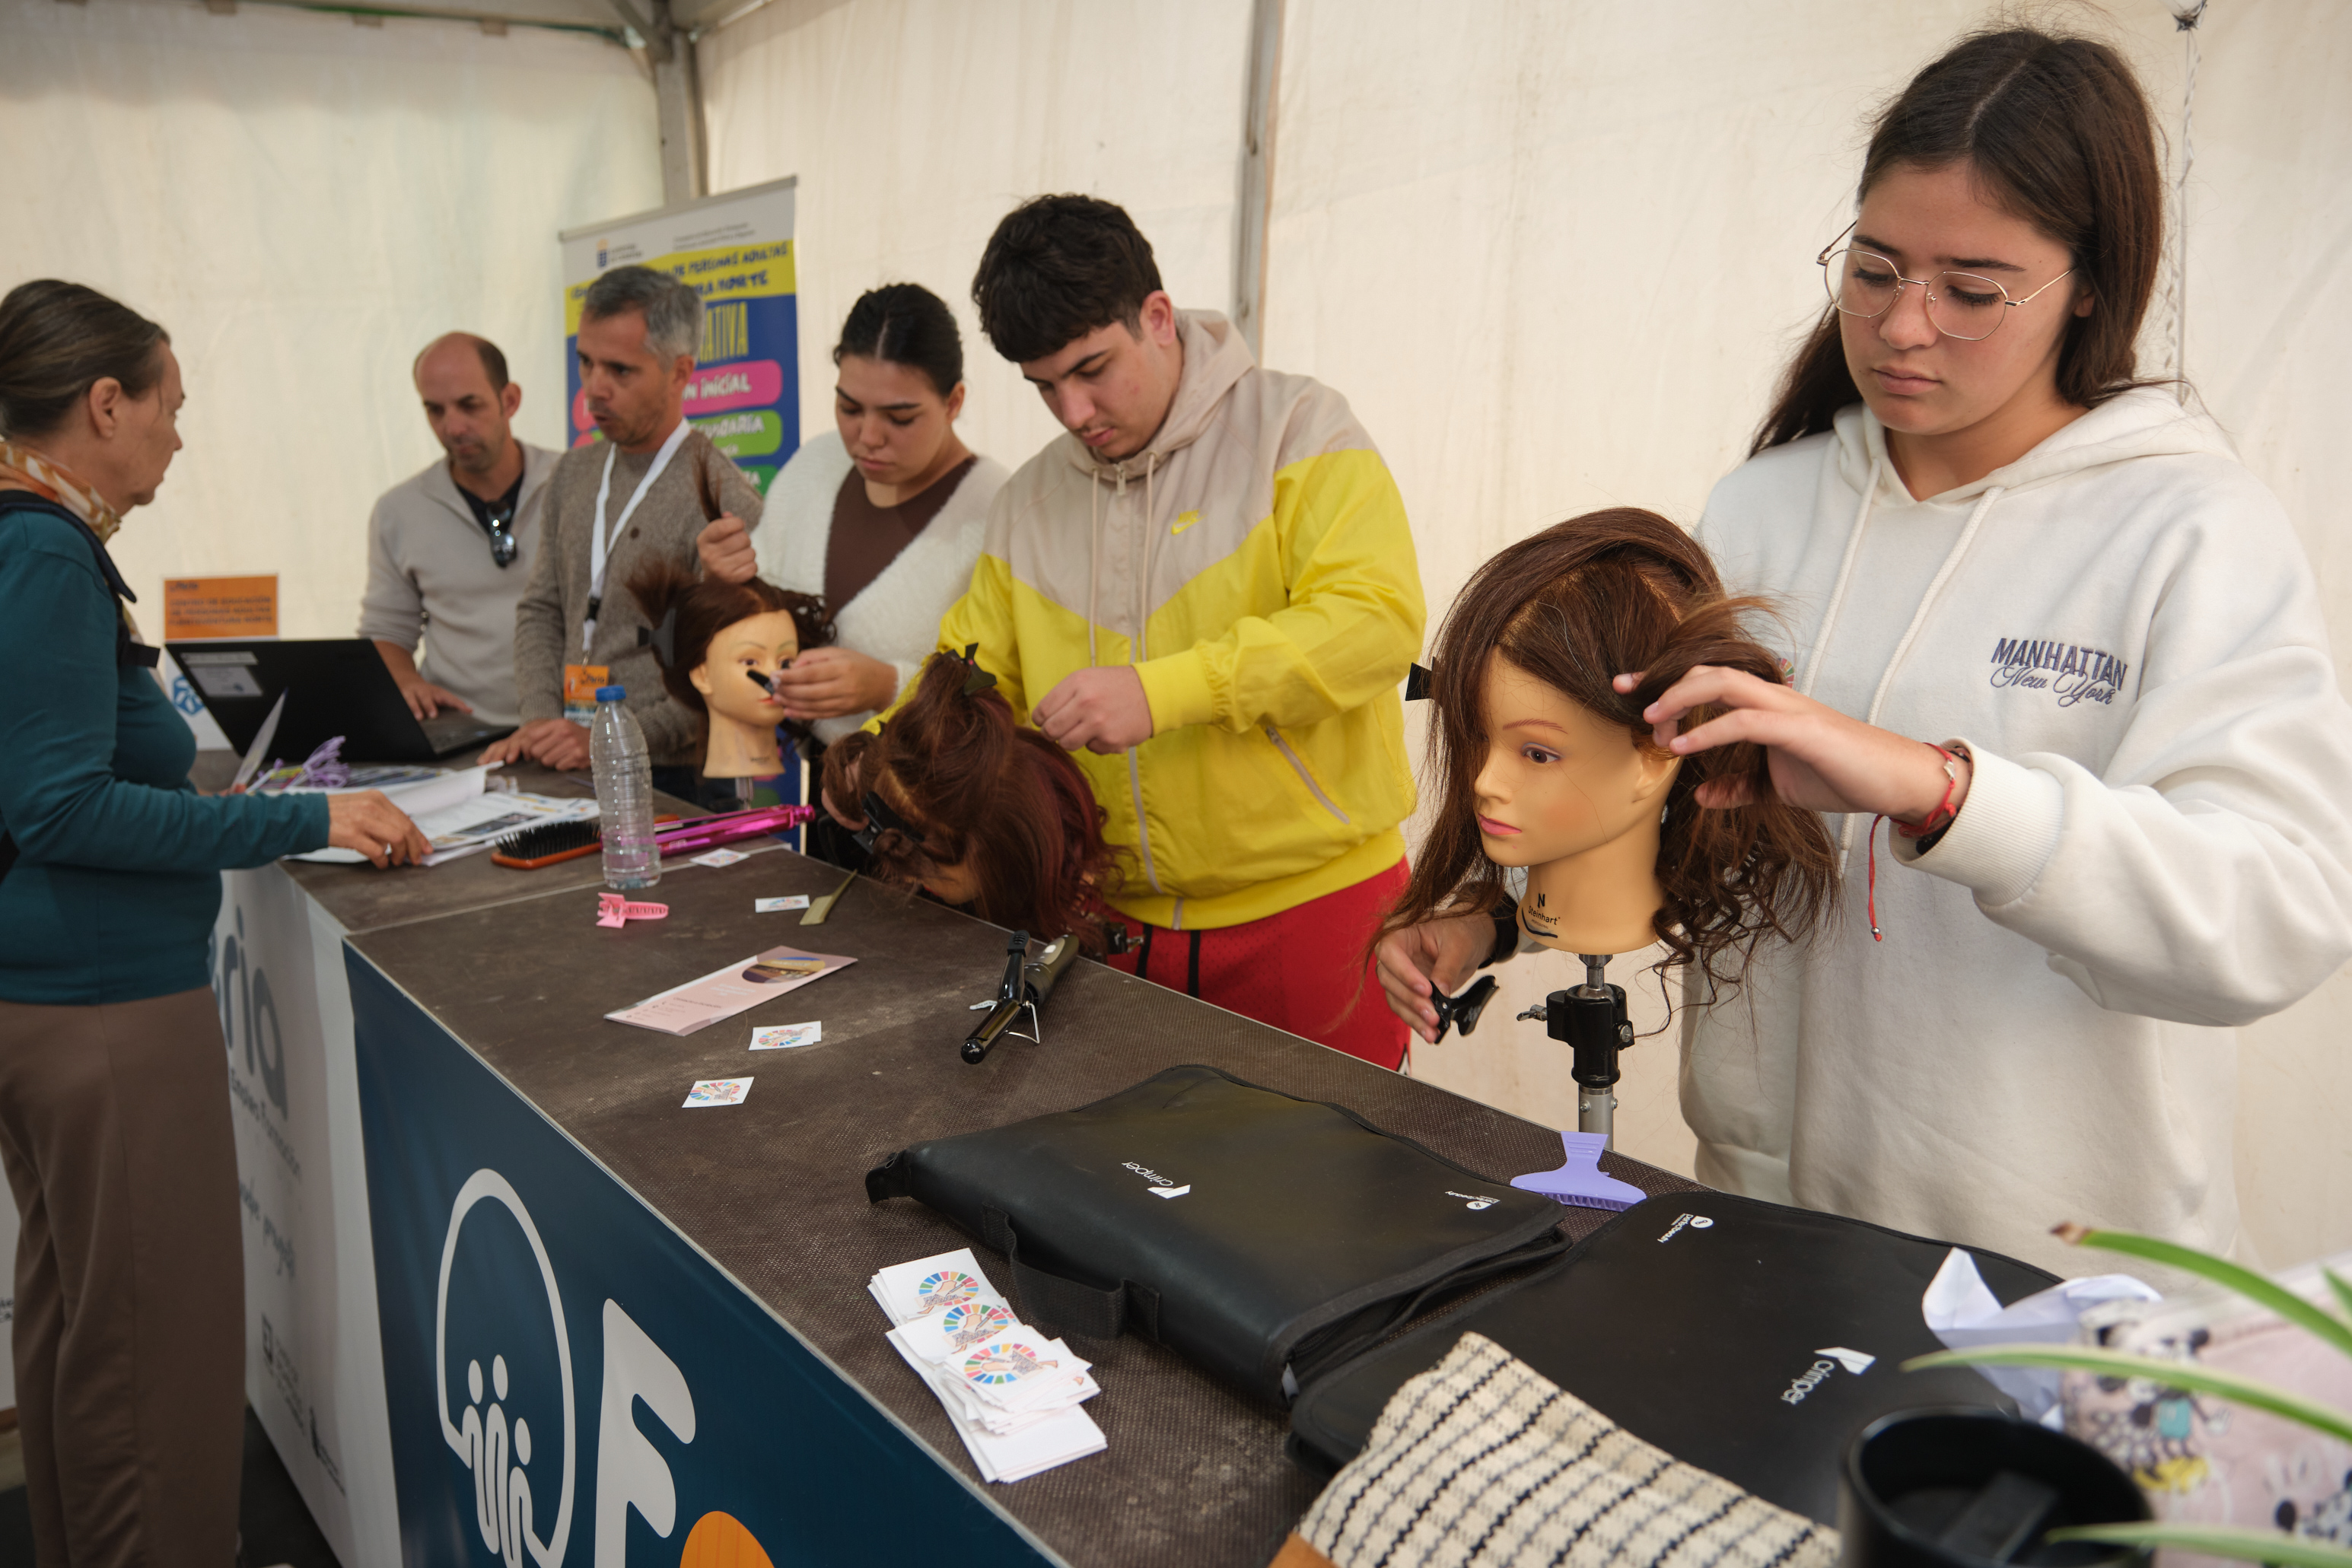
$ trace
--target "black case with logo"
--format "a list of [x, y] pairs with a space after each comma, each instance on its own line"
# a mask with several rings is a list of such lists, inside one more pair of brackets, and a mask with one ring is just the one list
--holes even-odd
[[1097, 1103], [980, 1133], [924, 1143], [899, 1153], [866, 1177], [869, 1200], [912, 1196], [1011, 1259], [1017, 1305], [1039, 1327], [1102, 1339], [1129, 1330], [1167, 1346], [1244, 1392], [1280, 1405], [1318, 1369], [1372, 1343], [1426, 1301], [1501, 1270], [1558, 1254], [1559, 1209], [1553, 1200], [1486, 1179], [1341, 1107], [1295, 1098], [1199, 1065], [1173, 1068]]
[[[1440, 1363], [1466, 1331], [1482, 1333], [1635, 1435], [1760, 1497], [1825, 1523], [1836, 1522], [1839, 1459], [1852, 1435], [1878, 1416], [1907, 1407], [1976, 1406], [2015, 1413], [2015, 1405], [1969, 1368], [1903, 1373], [1900, 1362], [1944, 1348], [1924, 1322], [1920, 1300], [1951, 1247], [1842, 1217], [1707, 1192], [1651, 1197], [1619, 1215], [1556, 1263], [1330, 1371], [1307, 1386], [1292, 1409], [1292, 1458], [1325, 1477], [1361, 1451], [1385, 1404], [1406, 1381]], [[1984, 1283], [2005, 1305], [2057, 1282], [2057, 1277], [2002, 1255], [1970, 1247]], [[1875, 1358], [1856, 1374], [1832, 1350]]]

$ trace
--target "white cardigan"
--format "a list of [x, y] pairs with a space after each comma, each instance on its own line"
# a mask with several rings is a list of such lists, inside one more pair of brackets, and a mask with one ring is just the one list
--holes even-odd
[[[845, 605], [833, 607], [838, 644], [893, 665], [902, 692], [938, 644], [940, 622], [947, 611], [966, 591], [981, 550], [991, 502], [1010, 476], [1002, 465], [981, 455], [930, 523], [879, 575]], [[828, 432], [805, 442], [772, 484], [761, 525], [753, 532], [760, 577], [780, 587], [816, 596], [824, 591], [835, 500], [853, 465], [838, 433]], [[875, 716], [871, 711], [816, 721], [810, 727], [827, 745], [860, 728]]]

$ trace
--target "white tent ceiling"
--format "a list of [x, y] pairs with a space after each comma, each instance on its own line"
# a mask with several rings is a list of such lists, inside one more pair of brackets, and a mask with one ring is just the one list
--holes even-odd
[[[594, 33], [634, 47], [654, 30], [654, 0], [356, 0], [348, 5], [292, 0], [203, 0], [207, 11], [232, 15], [241, 5], [271, 5], [350, 17], [369, 26], [389, 17], [413, 17], [488, 24], [490, 30], [514, 26], [538, 26]], [[666, 8], [672, 26], [691, 35], [774, 4], [793, 5], [794, 0], [673, 0]], [[810, 5], [803, 0], [795, 8], [813, 13], [826, 8], [827, 0]]]

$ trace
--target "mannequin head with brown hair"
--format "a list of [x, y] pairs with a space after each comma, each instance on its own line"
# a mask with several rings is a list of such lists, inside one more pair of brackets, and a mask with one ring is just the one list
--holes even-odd
[[[1757, 601], [1727, 599], [1702, 547], [1653, 512], [1619, 507], [1569, 519], [1507, 549], [1485, 564], [1458, 596], [1440, 630], [1435, 653], [1431, 758], [1440, 776], [1438, 810], [1404, 894], [1383, 930], [1401, 930], [1443, 913], [1493, 908], [1507, 899], [1502, 867], [1528, 868], [1520, 926], [1542, 944], [1577, 953], [1616, 954], [1663, 942], [1669, 964], [1689, 964], [1719, 986], [1736, 984], [1763, 937], [1803, 938], [1833, 898], [1832, 848], [1817, 815], [1773, 798], [1761, 748], [1741, 744], [1680, 758], [1657, 747], [1642, 711], [1692, 667], [1709, 664], [1781, 682], [1779, 662], [1743, 631], [1742, 617], [1766, 608]], [[1747, 781], [1752, 803], [1727, 810], [1700, 806], [1698, 786], [1714, 779]], [[1634, 691], [1619, 694], [1612, 681], [1621, 671], [1643, 673]]]
[[738, 584], [699, 578], [674, 561], [650, 561], [635, 572], [626, 586], [655, 629], [651, 637], [666, 690], [684, 706], [703, 715], [708, 725], [703, 775], [716, 779], [766, 778], [782, 766], [775, 729], [782, 716], [765, 682], [805, 649], [832, 642], [833, 625], [822, 598], [783, 590], [757, 578]]
[[1088, 953], [1105, 951], [1103, 895], [1117, 884], [1115, 856], [1101, 834], [1105, 815], [1069, 755], [1039, 732], [1022, 727], [988, 676], [952, 655], [936, 654], [926, 664], [909, 696], [876, 735], [854, 734], [827, 748], [824, 788], [844, 808], [859, 801], [878, 831], [872, 845], [874, 875], [922, 888], [947, 903], [971, 906], [982, 919], [1046, 939], [1073, 934]]

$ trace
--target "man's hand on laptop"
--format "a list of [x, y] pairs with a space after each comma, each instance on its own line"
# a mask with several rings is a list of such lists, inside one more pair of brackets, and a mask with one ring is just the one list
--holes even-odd
[[414, 716], [420, 720], [433, 717], [445, 709], [471, 714], [471, 706], [451, 692], [417, 674], [404, 677], [394, 671], [395, 682]]
[[557, 770], [585, 769], [590, 764], [589, 733], [586, 727], [561, 717], [533, 721], [483, 750], [479, 758], [482, 763], [504, 763], [526, 759]]

